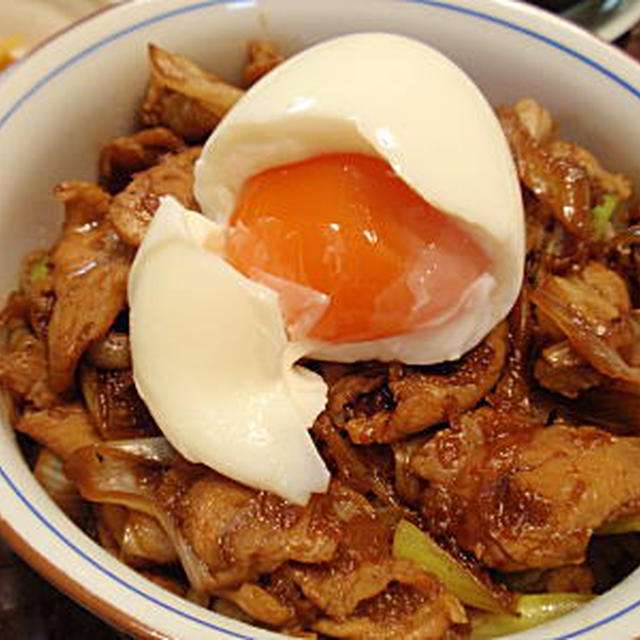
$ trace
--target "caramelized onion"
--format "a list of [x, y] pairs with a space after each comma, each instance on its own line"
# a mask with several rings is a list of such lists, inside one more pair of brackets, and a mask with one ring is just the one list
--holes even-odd
[[77, 523], [81, 523], [87, 514], [86, 504], [80, 495], [75, 485], [64, 473], [62, 461], [48, 449], [44, 448], [39, 453], [34, 470], [34, 476], [52, 499], [68, 517]]
[[103, 369], [109, 369], [122, 370], [131, 368], [131, 356], [129, 344], [129, 338], [127, 334], [114, 332], [112, 331], [104, 338], [92, 344], [89, 348], [87, 354], [92, 364], [98, 368]]
[[[589, 317], [590, 309], [585, 306], [581, 291], [566, 279], [548, 275], [532, 294], [532, 299], [539, 309], [555, 323], [566, 336], [573, 349], [599, 372], [612, 378], [622, 380], [640, 385], [640, 368], [629, 365], [607, 338], [610, 328], [597, 317]], [[610, 326], [621, 327], [625, 310], [621, 309], [619, 316], [610, 318]], [[594, 300], [594, 309], [600, 300]]]
[[500, 108], [498, 115], [514, 156], [520, 179], [541, 201], [549, 205], [554, 215], [569, 233], [583, 240], [588, 240], [592, 235], [591, 212], [591, 190], [587, 171], [571, 158], [556, 157], [542, 144], [535, 139], [520, 120], [515, 111], [510, 108]]
[[144, 564], [148, 563], [159, 564], [175, 563], [178, 559], [174, 546], [156, 519], [142, 513], [130, 511], [122, 532], [121, 551], [122, 556], [131, 564]]
[[164, 438], [147, 439], [104, 443], [85, 447], [75, 452], [65, 464], [65, 472], [70, 479], [75, 482], [82, 496], [91, 502], [121, 505], [155, 518], [173, 545], [193, 590], [197, 593], [208, 593], [211, 589], [211, 577], [207, 566], [196, 555], [181, 533], [177, 524], [168, 512], [161, 508], [155, 497], [155, 491], [161, 478], [163, 466], [176, 460], [177, 455]]

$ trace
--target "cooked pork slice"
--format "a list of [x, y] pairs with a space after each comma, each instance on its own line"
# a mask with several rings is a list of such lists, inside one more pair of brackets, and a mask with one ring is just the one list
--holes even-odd
[[539, 384], [544, 388], [569, 398], [575, 399], [584, 391], [600, 385], [603, 381], [603, 376], [585, 363], [579, 364], [562, 364], [558, 362], [551, 363], [543, 357], [535, 361], [534, 374]]
[[120, 556], [127, 564], [135, 566], [174, 563], [179, 560], [173, 545], [160, 525], [155, 519], [143, 513], [130, 510], [123, 528], [120, 543]]
[[103, 503], [104, 504], [93, 504], [92, 509], [94, 516], [94, 522], [95, 532], [100, 545], [116, 557], [119, 556], [123, 534], [129, 512], [129, 509], [123, 506]]
[[495, 385], [504, 367], [508, 350], [508, 328], [506, 322], [501, 322], [487, 337], [484, 341], [456, 363], [448, 363], [432, 368], [403, 367], [396, 364], [389, 365], [386, 375], [374, 369], [370, 373], [345, 375], [329, 388], [328, 410], [335, 423], [346, 430], [353, 442], [360, 444], [396, 442], [406, 436], [443, 422], [451, 415], [473, 408]]
[[294, 567], [291, 572], [294, 580], [308, 599], [328, 616], [340, 620], [345, 620], [355, 612], [361, 603], [390, 590], [395, 583], [412, 585], [421, 583], [426, 580], [430, 582], [433, 578], [408, 561], [394, 559], [390, 556], [366, 559], [357, 557], [350, 549], [349, 552], [341, 554], [338, 560], [324, 565]]
[[377, 562], [367, 561], [358, 562], [354, 565], [349, 565], [346, 558], [341, 561], [318, 566], [300, 567], [293, 569], [292, 574], [294, 580], [306, 597], [329, 616], [343, 620], [352, 613], [360, 602], [373, 597], [383, 592], [394, 578], [394, 562], [391, 557]]
[[27, 255], [22, 264], [20, 279], [20, 292], [25, 296], [28, 307], [28, 320], [32, 330], [38, 338], [46, 342], [48, 327], [55, 300], [54, 283], [51, 259], [48, 251], [36, 250]]
[[186, 207], [193, 210], [200, 210], [193, 193], [194, 175], [194, 165], [200, 154], [201, 148], [193, 147], [182, 151], [165, 155], [159, 163], [144, 171], [137, 173], [127, 187], [114, 198], [109, 211], [108, 218], [112, 223], [121, 239], [126, 243], [135, 247], [141, 243], [156, 210], [161, 196], [172, 195]]
[[52, 405], [57, 399], [49, 386], [45, 342], [32, 333], [27, 319], [30, 311], [30, 303], [24, 295], [13, 293], [0, 316], [0, 384], [18, 396], [40, 408]]
[[547, 324], [551, 323], [565, 335], [569, 345], [577, 357], [605, 376], [635, 384], [640, 384], [640, 367], [634, 365], [633, 358], [629, 358], [637, 343], [637, 330], [633, 321], [630, 297], [625, 281], [616, 273], [598, 262], [590, 262], [581, 271], [565, 276], [547, 275], [532, 293], [532, 300], [537, 308], [539, 315]]
[[341, 533], [339, 522], [333, 511], [330, 496], [315, 496], [306, 507], [292, 505], [273, 495], [248, 488], [212, 473], [201, 476], [177, 498], [169, 492], [163, 501], [169, 505], [185, 538], [197, 555], [208, 567], [216, 589], [235, 586], [247, 581], [254, 581], [260, 574], [273, 571], [289, 559], [305, 563], [329, 561], [335, 554]]
[[516, 115], [520, 124], [537, 144], [542, 145], [549, 154], [555, 158], [568, 160], [573, 164], [581, 167], [586, 171], [594, 186], [607, 192], [616, 193], [623, 199], [628, 199], [631, 195], [632, 190], [630, 180], [621, 174], [612, 173], [604, 169], [596, 157], [591, 153], [575, 143], [554, 139], [555, 133], [555, 125], [549, 111], [532, 99], [528, 98], [519, 101], [514, 105], [512, 113]]
[[482, 563], [490, 567], [509, 571], [560, 566], [583, 563], [587, 544], [595, 528], [619, 517], [640, 512], [640, 438], [618, 437], [592, 427], [544, 426], [515, 414], [501, 413], [486, 407], [463, 416], [450, 428], [438, 433], [412, 456], [412, 469], [429, 483], [422, 497], [424, 513], [436, 533], [453, 537], [460, 547], [474, 553]]
[[281, 627], [294, 622], [296, 614], [295, 609], [282, 602], [276, 597], [260, 586], [252, 583], [243, 583], [239, 588], [219, 591], [218, 595], [232, 602], [255, 620], [273, 627]]
[[96, 531], [102, 546], [106, 547], [113, 554], [130, 566], [139, 567], [154, 565], [171, 564], [178, 562], [178, 558], [174, 546], [157, 520], [149, 515], [119, 505], [103, 503], [94, 505], [96, 517]]
[[130, 179], [133, 174], [149, 168], [157, 163], [164, 154], [181, 150], [185, 145], [184, 141], [167, 128], [163, 127], [155, 127], [144, 129], [132, 135], [117, 137], [102, 147], [99, 160], [99, 176], [109, 186], [112, 191], [120, 190]]
[[557, 158], [569, 159], [579, 165], [586, 171], [592, 182], [606, 192], [617, 194], [621, 199], [626, 200], [630, 198], [632, 194], [632, 188], [631, 181], [624, 175], [610, 172], [603, 168], [597, 158], [590, 152], [575, 143], [558, 140], [554, 140], [550, 145], [550, 151], [553, 156]]
[[550, 141], [554, 133], [555, 126], [551, 114], [546, 108], [530, 98], [525, 98], [520, 100], [513, 106], [513, 110], [518, 118], [521, 124], [526, 130], [529, 135], [538, 143], [546, 143]]
[[168, 52], [154, 45], [150, 45], [149, 52], [151, 71], [151, 80], [143, 103], [140, 110], [142, 122], [149, 126], [165, 125], [179, 136], [191, 142], [202, 141], [209, 135], [219, 121], [239, 99], [244, 94], [242, 90], [227, 83], [217, 76], [204, 70], [195, 63], [181, 55]]
[[[539, 200], [550, 207], [555, 217], [569, 233], [583, 240], [589, 239], [593, 234], [590, 211], [593, 205], [590, 181], [587, 170], [573, 158], [553, 155], [548, 147], [548, 132], [538, 135], [537, 126], [532, 124], [525, 110], [518, 111], [508, 106], [498, 109], [498, 116], [514, 157], [521, 182], [533, 192]], [[542, 129], [546, 130], [547, 126], [543, 124]]]
[[113, 440], [148, 437], [158, 435], [159, 431], [145, 404], [137, 393], [131, 370], [112, 371], [102, 370], [83, 364], [80, 368], [80, 387], [88, 410], [103, 440]]
[[251, 85], [265, 75], [283, 61], [284, 57], [274, 43], [262, 40], [254, 40], [248, 43], [248, 59], [244, 69], [244, 79], [247, 86]]
[[419, 436], [394, 443], [391, 447], [394, 458], [394, 487], [397, 495], [401, 498], [404, 503], [414, 506], [419, 505], [424, 483], [420, 477], [415, 474], [411, 465], [413, 454], [421, 447], [429, 436]]
[[291, 576], [307, 598], [321, 610], [330, 616], [342, 619], [351, 614], [361, 601], [371, 598], [385, 590], [391, 582], [411, 572], [412, 566], [407, 567], [405, 561], [396, 561], [391, 556], [392, 532], [396, 522], [391, 518], [385, 518], [375, 510], [363, 496], [345, 487], [334, 485], [332, 495], [334, 510], [341, 524], [342, 531], [335, 557], [329, 562], [313, 566], [296, 565], [291, 567]]
[[444, 590], [438, 582], [427, 574], [423, 574], [421, 581], [410, 585], [401, 583], [394, 584], [382, 594], [361, 603], [352, 616], [343, 621], [325, 618], [318, 620], [312, 627], [321, 634], [339, 638], [352, 638], [371, 640], [438, 640], [456, 635], [446, 636], [447, 632], [455, 633], [455, 626], [466, 622], [466, 615], [462, 606], [454, 597]]
[[49, 368], [51, 386], [56, 392], [66, 391], [72, 384], [76, 365], [80, 357], [91, 343], [105, 337], [119, 312], [126, 306], [126, 289], [129, 266], [132, 258], [132, 251], [121, 243], [112, 225], [105, 218], [110, 202], [110, 196], [96, 186], [88, 183], [63, 183], [56, 188], [56, 197], [65, 204], [66, 216], [62, 235], [52, 254], [54, 287], [56, 299], [48, 329]]
[[68, 404], [37, 411], [26, 411], [15, 426], [16, 430], [25, 433], [50, 450], [64, 462], [76, 451], [84, 447], [101, 441], [90, 417], [86, 410], [78, 404]]

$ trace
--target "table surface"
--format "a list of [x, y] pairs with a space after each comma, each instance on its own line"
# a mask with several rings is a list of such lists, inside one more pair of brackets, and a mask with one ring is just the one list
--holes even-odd
[[[93, 640], [126, 640], [128, 636], [113, 629], [79, 606], [40, 577], [0, 542], [0, 639], [5, 640], [77, 640], [89, 638]], [[640, 61], [640, 23], [632, 31], [615, 43]]]

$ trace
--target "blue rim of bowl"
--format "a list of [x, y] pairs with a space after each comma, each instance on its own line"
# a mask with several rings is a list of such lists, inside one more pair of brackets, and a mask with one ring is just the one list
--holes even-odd
[[[206, 9], [219, 5], [232, 4], [253, 6], [254, 2], [250, 0], [203, 0], [199, 2], [153, 16], [102, 38], [71, 57], [47, 73], [26, 91], [16, 101], [0, 118], [0, 130], [15, 113], [36, 93], [64, 71], [101, 48], [130, 34], [149, 26], [172, 18], [176, 16]], [[172, 613], [208, 628], [242, 640], [255, 640], [251, 637], [225, 628], [176, 608], [156, 598], [121, 578], [92, 558], [70, 540], [38, 511], [13, 481], [4, 468], [0, 464], [0, 475], [16, 496], [40, 522], [66, 546], [104, 575], [113, 580], [130, 591]], [[516, 23], [476, 10], [437, 0], [400, 0], [407, 3], [423, 5], [462, 14], [495, 24], [541, 42], [578, 60], [612, 81], [640, 100], [640, 91], [621, 77], [589, 57], [549, 37]], [[601, 627], [640, 607], [640, 599], [633, 603], [599, 621], [572, 632], [548, 640], [570, 640]]]

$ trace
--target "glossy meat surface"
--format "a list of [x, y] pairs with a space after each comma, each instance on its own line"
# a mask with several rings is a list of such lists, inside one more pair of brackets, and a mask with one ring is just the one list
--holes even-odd
[[439, 533], [452, 536], [460, 547], [473, 552], [484, 565], [508, 571], [559, 566], [583, 562], [590, 535], [603, 523], [640, 511], [640, 438], [618, 438], [594, 427], [547, 426], [485, 408], [462, 417], [453, 428], [440, 432], [412, 456], [412, 469], [429, 483], [423, 495], [423, 510]]
[[126, 306], [126, 285], [132, 254], [119, 238], [106, 216], [110, 203], [110, 197], [98, 187], [85, 183], [64, 183], [57, 188], [56, 196], [65, 205], [66, 217], [62, 235], [52, 253], [55, 302], [48, 329], [48, 351], [51, 387], [56, 391], [64, 391], [71, 386], [77, 362], [87, 347], [93, 342], [104, 337], [120, 312]]
[[140, 109], [142, 122], [148, 126], [164, 125], [186, 140], [193, 142], [202, 141], [208, 136], [219, 121], [243, 94], [242, 90], [221, 80], [218, 76], [206, 71], [192, 61], [178, 54], [168, 52], [154, 45], [150, 45], [149, 52], [151, 67], [151, 77], [145, 98]]
[[198, 210], [199, 206], [193, 194], [193, 171], [194, 165], [200, 154], [200, 148], [194, 147], [186, 150], [164, 155], [159, 163], [134, 175], [130, 183], [119, 193], [114, 198], [109, 209], [108, 219], [113, 225], [120, 238], [129, 245], [136, 247], [141, 243], [153, 216], [159, 205], [160, 196], [171, 195], [189, 209]]
[[383, 443], [393, 442], [447, 420], [449, 416], [473, 408], [493, 387], [501, 374], [507, 355], [507, 323], [500, 323], [481, 344], [455, 363], [444, 363], [441, 367], [427, 368], [408, 367], [392, 364], [385, 370], [373, 369], [371, 374], [366, 373], [348, 374], [330, 386], [328, 406], [332, 419], [348, 432], [353, 442], [358, 444]]

